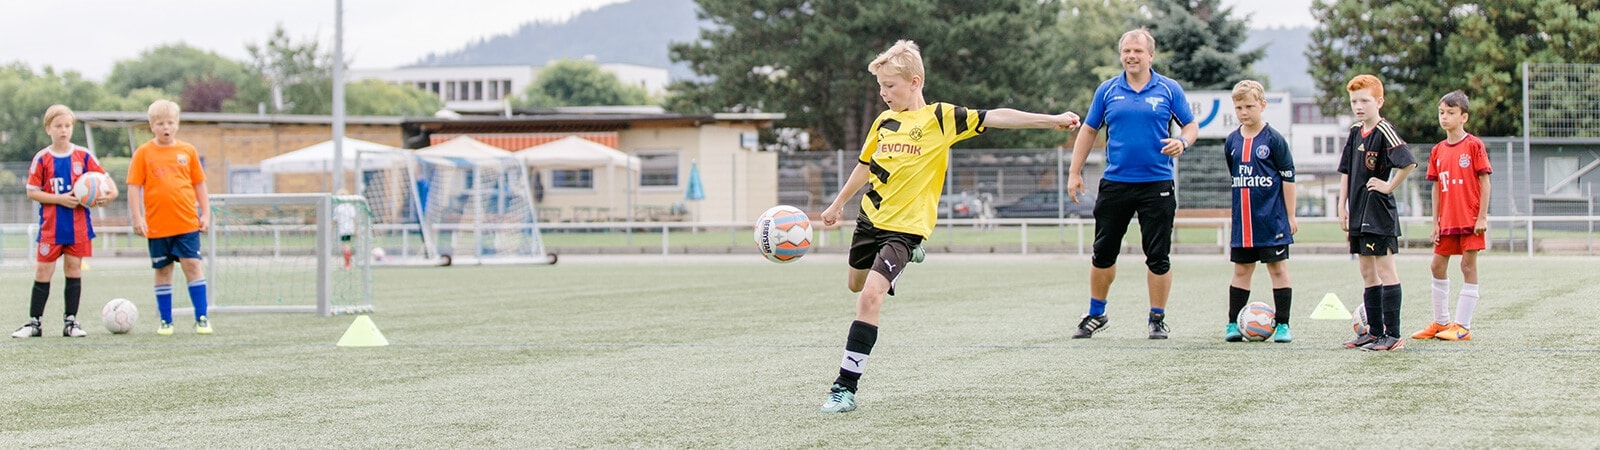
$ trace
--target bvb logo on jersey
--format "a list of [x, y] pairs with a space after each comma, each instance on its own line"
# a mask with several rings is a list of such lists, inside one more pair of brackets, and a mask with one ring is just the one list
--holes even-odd
[[910, 138], [914, 141], [918, 141], [922, 140], [923, 136], [923, 131], [920, 127], [916, 127], [911, 130], [909, 134]]

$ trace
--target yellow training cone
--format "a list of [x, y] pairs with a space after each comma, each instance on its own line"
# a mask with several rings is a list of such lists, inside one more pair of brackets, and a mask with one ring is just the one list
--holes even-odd
[[1339, 299], [1334, 293], [1327, 293], [1310, 316], [1311, 319], [1328, 320], [1350, 320], [1352, 316]]
[[366, 314], [357, 317], [341, 338], [336, 345], [340, 347], [372, 347], [387, 346], [388, 342], [372, 320]]
[[83, 259], [80, 263], [80, 270], [82, 271], [86, 271], [90, 270], [90, 266], [87, 259]]

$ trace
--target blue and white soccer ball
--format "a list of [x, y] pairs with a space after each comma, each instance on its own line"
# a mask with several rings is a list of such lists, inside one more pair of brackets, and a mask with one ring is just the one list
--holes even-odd
[[1264, 341], [1274, 333], [1275, 325], [1275, 309], [1262, 302], [1252, 302], [1245, 306], [1235, 320], [1240, 332], [1247, 341]]

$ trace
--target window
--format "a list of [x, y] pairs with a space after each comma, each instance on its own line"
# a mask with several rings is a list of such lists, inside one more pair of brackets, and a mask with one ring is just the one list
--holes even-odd
[[1314, 145], [1313, 150], [1313, 154], [1323, 154], [1325, 149], [1325, 142], [1326, 138], [1314, 137], [1313, 140]]
[[675, 187], [679, 185], [679, 151], [648, 151], [636, 153], [641, 161], [639, 187]]
[[488, 85], [487, 100], [498, 100], [500, 97], [499, 87], [498, 83], [490, 82]]
[[473, 89], [472, 90], [472, 100], [483, 100], [484, 88], [484, 84], [481, 80], [472, 82]]
[[593, 169], [577, 169], [575, 170], [551, 170], [550, 184], [552, 188], [584, 189], [593, 189]]
[[1580, 195], [1578, 183], [1568, 183], [1557, 188], [1557, 184], [1565, 180], [1575, 174], [1579, 168], [1579, 162], [1577, 157], [1567, 157], [1550, 157], [1545, 159], [1545, 167], [1544, 188], [1546, 195], [1563, 196], [1576, 196]]
[[516, 95], [512, 88], [511, 80], [500, 80], [501, 86], [501, 92], [503, 92], [505, 96], [510, 97]]

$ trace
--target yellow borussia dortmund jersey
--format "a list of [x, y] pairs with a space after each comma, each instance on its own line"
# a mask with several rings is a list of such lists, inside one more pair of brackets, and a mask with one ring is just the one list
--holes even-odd
[[938, 200], [943, 189], [951, 146], [955, 143], [976, 136], [984, 131], [985, 111], [968, 109], [945, 103], [931, 103], [920, 109], [898, 112], [890, 110], [880, 114], [870, 130], [859, 158], [859, 163], [870, 166], [870, 188], [861, 201], [863, 215], [878, 229], [914, 234], [926, 238], [930, 236], [936, 221]]

